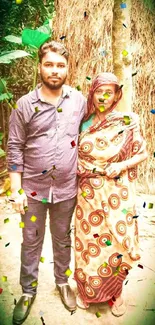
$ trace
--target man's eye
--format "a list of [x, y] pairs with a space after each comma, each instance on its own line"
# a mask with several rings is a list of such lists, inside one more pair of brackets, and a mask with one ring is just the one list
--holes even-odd
[[62, 68], [66, 67], [63, 65], [58, 65], [58, 67]]

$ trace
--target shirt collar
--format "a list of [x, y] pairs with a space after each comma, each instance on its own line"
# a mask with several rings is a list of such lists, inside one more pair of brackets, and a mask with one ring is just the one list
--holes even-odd
[[[41, 82], [40, 85], [39, 83], [33, 91], [32, 91], [30, 95], [31, 95], [31, 102], [34, 103], [39, 101], [39, 100], [41, 101], [40, 95], [38, 90], [41, 86]], [[67, 97], [65, 98], [69, 98], [71, 94], [72, 90], [73, 91], [72, 87], [71, 87], [67, 85], [64, 85], [62, 86], [63, 92], [61, 97], [63, 98]]]

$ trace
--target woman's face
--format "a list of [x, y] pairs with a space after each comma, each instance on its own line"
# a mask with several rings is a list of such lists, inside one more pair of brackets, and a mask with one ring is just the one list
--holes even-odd
[[95, 107], [95, 109], [101, 111], [99, 112], [103, 112], [107, 110], [112, 106], [113, 102], [117, 100], [117, 95], [115, 87], [115, 85], [113, 84], [108, 85], [108, 83], [97, 88], [94, 93], [93, 99], [93, 103]]

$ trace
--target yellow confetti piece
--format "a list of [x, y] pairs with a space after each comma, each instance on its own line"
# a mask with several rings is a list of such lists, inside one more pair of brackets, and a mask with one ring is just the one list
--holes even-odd
[[97, 318], [101, 317], [101, 313], [100, 312], [96, 312], [96, 314], [94, 314], [98, 317]]
[[122, 55], [126, 57], [128, 54], [129, 53], [125, 50], [123, 50], [122, 53]]
[[108, 265], [109, 264], [105, 262], [101, 265], [106, 268]]
[[44, 257], [40, 257], [40, 262], [44, 263], [45, 259]]
[[18, 192], [19, 194], [23, 194], [24, 192], [25, 191], [21, 188]]
[[116, 276], [118, 275], [118, 272], [114, 272], [113, 275]]
[[37, 107], [35, 107], [35, 112], [38, 113], [39, 112], [39, 108]]
[[37, 220], [37, 217], [33, 215], [32, 215], [30, 219], [33, 223], [34, 222]]
[[6, 190], [6, 195], [9, 196], [10, 196], [12, 192], [8, 190], [7, 192]]
[[124, 119], [123, 117], [125, 124], [126, 125], [130, 125], [130, 121], [131, 123], [130, 118], [129, 116], [124, 116]]
[[60, 108], [57, 108], [57, 112], [60, 112], [58, 113], [62, 112], [62, 108], [58, 107]]
[[10, 220], [11, 219], [8, 218], [4, 219], [4, 223], [8, 223]]
[[117, 272], [121, 271], [120, 270], [120, 266], [119, 266], [116, 268]]
[[0, 241], [2, 238], [2, 236], [0, 236]]
[[37, 281], [33, 281], [31, 284], [32, 287], [35, 287], [39, 284], [38, 283]]
[[65, 272], [65, 274], [69, 277], [72, 273], [73, 272], [69, 269], [68, 268]]
[[107, 93], [106, 93], [102, 96], [106, 99], [107, 99], [111, 96]]
[[17, 109], [18, 107], [17, 103], [14, 103], [13, 106], [14, 109]]
[[25, 227], [25, 223], [23, 222], [19, 222], [19, 226], [20, 228], [24, 228]]
[[81, 194], [84, 198], [88, 195], [87, 194], [86, 192], [82, 192]]
[[99, 108], [100, 112], [104, 112], [105, 111], [105, 107], [104, 106], [100, 106]]
[[149, 203], [148, 206], [149, 209], [152, 209], [153, 207], [153, 203]]
[[2, 280], [3, 282], [7, 282], [7, 276], [2, 276]]
[[24, 211], [28, 211], [28, 206], [25, 206], [24, 209]]
[[28, 306], [28, 301], [27, 299], [24, 303], [24, 306]]

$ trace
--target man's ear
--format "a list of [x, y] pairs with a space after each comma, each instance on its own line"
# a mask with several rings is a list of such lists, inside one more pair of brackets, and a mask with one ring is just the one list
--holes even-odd
[[38, 74], [40, 74], [40, 70], [41, 64], [39, 62], [38, 67]]

